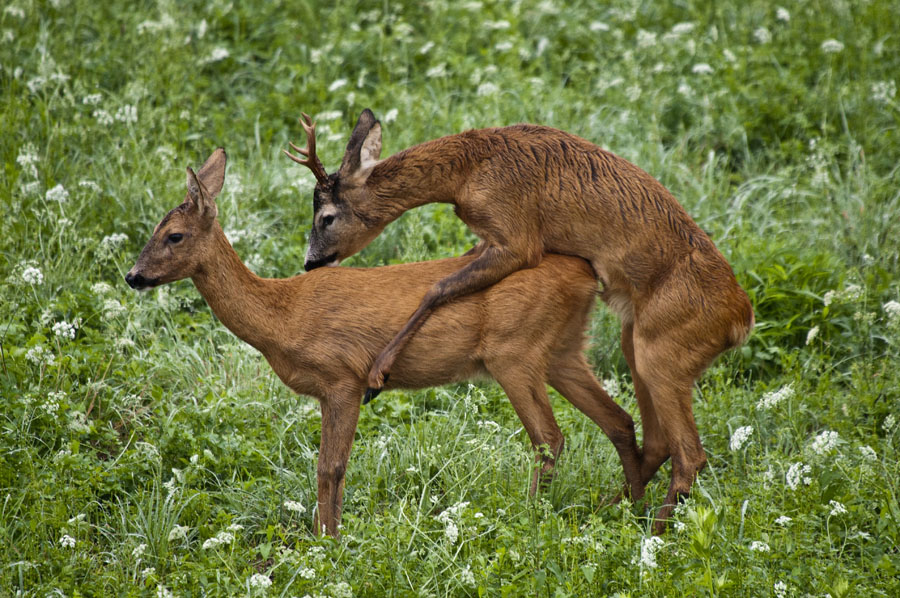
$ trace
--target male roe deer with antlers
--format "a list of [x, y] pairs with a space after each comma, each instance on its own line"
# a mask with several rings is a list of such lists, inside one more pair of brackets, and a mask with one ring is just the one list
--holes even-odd
[[351, 135], [340, 169], [329, 176], [316, 156], [314, 125], [306, 114], [301, 122], [309, 138], [306, 150], [290, 145], [308, 158], [290, 157], [315, 173], [314, 217], [305, 268], [336, 264], [364, 248], [389, 223], [411, 208], [434, 202], [454, 204], [456, 214], [482, 239], [472, 252], [477, 257], [431, 287], [403, 327], [379, 355], [369, 373], [366, 401], [378, 393], [390, 374], [398, 375], [402, 368], [395, 359], [437, 307], [498, 282], [511, 273], [538, 265], [545, 253], [577, 255], [589, 261], [602, 286], [601, 296], [622, 321], [621, 344], [633, 379], [644, 431], [640, 488], [630, 490], [634, 499], [641, 498], [646, 484], [666, 460], [672, 458], [672, 475], [665, 503], [658, 513], [654, 531], [662, 532], [678, 498], [687, 494], [706, 461], [692, 411], [692, 384], [721, 352], [742, 344], [754, 324], [753, 308], [722, 254], [665, 187], [637, 166], [576, 136], [552, 128], [525, 124], [469, 131], [422, 143], [381, 160], [381, 126], [369, 109], [363, 111]]
[[[322, 427], [317, 472], [319, 497], [314, 529], [337, 535], [342, 503], [344, 476], [358, 419], [367, 373], [378, 347], [388, 342], [433, 284], [475, 260], [467, 257], [370, 269], [324, 269], [287, 279], [261, 279], [248, 270], [230, 245], [218, 223], [215, 199], [224, 185], [226, 154], [221, 148], [215, 151], [196, 175], [188, 168], [186, 200], [162, 218], [125, 281], [138, 291], [189, 277], [217, 316], [228, 329], [261, 352], [282, 381], [295, 392], [316, 397], [321, 403]], [[436, 311], [398, 358], [398, 372], [389, 383], [395, 388], [421, 388], [489, 374], [501, 384], [535, 447], [549, 445], [549, 454], [538, 451], [531, 492], [547, 479], [565, 442], [551, 410], [544, 382], [549, 383], [600, 427], [613, 443], [622, 461], [627, 486], [639, 488], [639, 457], [632, 418], [606, 394], [593, 375], [583, 355], [583, 332], [594, 304], [596, 285], [589, 265], [579, 258], [547, 255], [539, 267], [513, 275], [488, 290], [472, 294]]]

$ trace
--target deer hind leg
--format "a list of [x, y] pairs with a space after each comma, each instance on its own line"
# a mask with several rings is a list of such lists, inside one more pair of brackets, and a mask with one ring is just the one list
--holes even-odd
[[[668, 338], [656, 338], [652, 341], [642, 340], [638, 334], [634, 336], [634, 354], [636, 370], [648, 390], [661, 432], [672, 460], [671, 480], [665, 502], [658, 512], [654, 526], [654, 533], [662, 533], [678, 501], [689, 494], [694, 481], [707, 462], [692, 411], [692, 388], [694, 380], [702, 369], [695, 366], [698, 355], [692, 355], [681, 345]], [[648, 473], [655, 463], [647, 463], [646, 454], [641, 475]]]
[[334, 537], [339, 537], [338, 528], [341, 516], [345, 474], [358, 419], [360, 408], [358, 394], [354, 394], [346, 401], [323, 401], [321, 405], [322, 417], [321, 440], [317, 468], [318, 494], [314, 530], [316, 534], [325, 533]]
[[643, 446], [641, 455], [640, 482], [641, 490], [636, 497], [632, 491], [633, 499], [638, 500], [643, 496], [646, 485], [670, 456], [669, 445], [660, 425], [660, 421], [648, 388], [636, 366], [635, 357], [633, 332], [634, 326], [633, 321], [622, 324], [621, 347], [632, 375], [636, 398], [641, 416], [643, 435]]
[[614, 445], [622, 464], [626, 481], [626, 491], [631, 493], [637, 500], [643, 495], [644, 485], [641, 481], [641, 458], [635, 438], [634, 423], [630, 415], [610, 398], [594, 376], [579, 349], [550, 364], [549, 373], [549, 383], [578, 409], [598, 425]]
[[[481, 245], [477, 252], [477, 258], [456, 272], [440, 280], [430, 289], [417, 309], [404, 326], [377, 357], [368, 375], [368, 385], [363, 403], [367, 403], [381, 392], [396, 358], [416, 332], [435, 309], [455, 298], [475, 292], [494, 284], [513, 272], [523, 268], [536, 266], [541, 258], [540, 247], [536, 250], [525, 248], [512, 249]], [[525, 235], [521, 236], [526, 239], [532, 238]]]
[[564, 437], [554, 417], [542, 376], [536, 376], [534, 370], [523, 372], [524, 368], [500, 368], [491, 369], [492, 374], [504, 390], [523, 425], [536, 452], [535, 457], [536, 465], [530, 487], [530, 493], [533, 497], [538, 490], [546, 488], [552, 480], [556, 461], [564, 448]]

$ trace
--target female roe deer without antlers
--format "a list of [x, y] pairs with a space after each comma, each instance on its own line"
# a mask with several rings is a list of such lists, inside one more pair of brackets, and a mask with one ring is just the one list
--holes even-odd
[[[434, 283], [474, 261], [467, 257], [370, 269], [324, 269], [287, 279], [261, 279], [248, 270], [232, 248], [218, 223], [215, 198], [223, 187], [226, 157], [221, 147], [207, 160], [197, 175], [188, 167], [187, 199], [162, 219], [125, 280], [138, 291], [190, 277], [218, 318], [237, 336], [260, 351], [283, 382], [294, 391], [320, 400], [322, 417], [321, 442], [317, 470], [319, 500], [314, 529], [337, 535], [342, 503], [344, 476], [356, 427], [368, 369], [375, 356], [375, 348], [387, 342]], [[583, 332], [594, 304], [596, 284], [588, 264], [579, 258], [548, 255], [538, 268], [509, 276], [502, 283], [438, 309], [398, 358], [398, 372], [391, 380], [390, 388], [421, 388], [489, 374], [501, 384], [535, 447], [548, 445], [551, 454], [535, 456], [541, 468], [535, 471], [530, 492], [549, 477], [565, 442], [553, 415], [544, 384], [549, 383], [605, 431], [621, 457], [627, 484], [637, 490], [639, 483], [639, 457], [632, 418], [608, 397], [593, 375], [582, 353]], [[391, 294], [372, 291], [391, 288]]]
[[364, 248], [389, 223], [409, 209], [431, 202], [452, 203], [458, 216], [483, 240], [471, 252], [477, 257], [431, 287], [409, 320], [379, 355], [369, 373], [365, 403], [379, 392], [390, 373], [396, 374], [403, 368], [393, 362], [436, 307], [496, 283], [511, 273], [538, 265], [546, 252], [576, 255], [589, 261], [602, 286], [601, 296], [622, 321], [621, 345], [633, 378], [644, 431], [640, 484], [630, 489], [633, 499], [641, 499], [646, 484], [666, 460], [672, 459], [672, 476], [664, 506], [658, 511], [655, 532], [662, 532], [678, 498], [687, 494], [706, 461], [692, 412], [691, 385], [718, 354], [743, 343], [755, 323], [752, 306], [724, 257], [678, 202], [658, 181], [631, 163], [579, 137], [552, 128], [525, 124], [469, 131], [429, 141], [381, 160], [381, 126], [369, 109], [363, 111], [351, 135], [340, 169], [329, 176], [315, 154], [314, 123], [304, 114], [308, 149], [292, 148], [308, 157], [304, 160], [284, 153], [313, 170], [317, 180], [314, 195], [314, 220], [306, 262], [307, 270], [335, 264]]

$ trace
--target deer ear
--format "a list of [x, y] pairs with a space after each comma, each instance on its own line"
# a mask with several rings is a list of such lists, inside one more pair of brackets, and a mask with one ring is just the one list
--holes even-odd
[[379, 160], [382, 146], [381, 126], [370, 109], [366, 108], [361, 114], [349, 140], [339, 172], [339, 177], [360, 182], [365, 180]]
[[217, 207], [215, 202], [209, 194], [202, 182], [189, 166], [187, 169], [187, 183], [188, 199], [196, 208], [203, 219], [210, 222], [217, 216]]
[[209, 199], [215, 200], [219, 194], [224, 184], [226, 161], [226, 154], [224, 148], [219, 147], [213, 153], [205, 162], [197, 174], [197, 178], [201, 181], [208, 195]]

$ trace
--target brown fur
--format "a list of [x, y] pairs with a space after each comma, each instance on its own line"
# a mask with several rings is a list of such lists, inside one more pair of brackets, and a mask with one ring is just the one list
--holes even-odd
[[[322, 412], [322, 432], [318, 468], [318, 506], [315, 528], [336, 535], [341, 511], [344, 478], [369, 368], [379, 348], [391, 339], [433, 284], [475, 260], [467, 257], [370, 269], [328, 268], [287, 279], [261, 279], [247, 269], [228, 242], [216, 218], [214, 198], [222, 185], [206, 183], [224, 174], [225, 153], [218, 149], [200, 171], [199, 182], [190, 170], [187, 201], [167, 215], [154, 232], [126, 279], [133, 287], [142, 288], [190, 277], [223, 325], [263, 354], [281, 380], [295, 392], [318, 398]], [[516, 273], [489, 289], [466, 296], [436, 311], [397, 358], [398, 369], [387, 388], [419, 388], [490, 375], [502, 385], [535, 447], [549, 445], [550, 455], [535, 456], [541, 466], [531, 481], [532, 494], [548, 477], [565, 442], [552, 413], [545, 386], [548, 382], [603, 429], [620, 454], [628, 487], [640, 489], [640, 458], [631, 417], [610, 399], [595, 379], [583, 355], [583, 332], [594, 304], [596, 286], [591, 269], [585, 261], [567, 256], [547, 256], [538, 268]], [[172, 234], [182, 234], [182, 240], [173, 242]]]
[[[347, 148], [341, 170], [316, 187], [316, 211], [307, 259], [308, 267], [335, 263], [358, 251], [404, 211], [431, 202], [453, 203], [457, 214], [481, 239], [476, 259], [434, 285], [399, 332], [375, 360], [368, 377], [369, 388], [380, 389], [387, 374], [399, 375], [394, 359], [436, 307], [493, 284], [513, 272], [538, 265], [546, 252], [579, 256], [589, 261], [603, 288], [602, 297], [622, 321], [623, 348], [634, 380], [644, 428], [642, 479], [646, 483], [669, 457], [673, 459], [672, 477], [665, 505], [658, 513], [656, 531], [662, 531], [678, 497], [686, 494], [706, 461], [691, 410], [691, 385], [718, 354], [743, 342], [754, 324], [752, 308], [725, 258], [669, 192], [660, 183], [635, 165], [578, 137], [549, 127], [526, 125], [474, 130], [422, 143], [378, 162], [382, 130], [368, 109], [360, 117]], [[329, 227], [322, 222], [325, 213], [335, 219]]]

